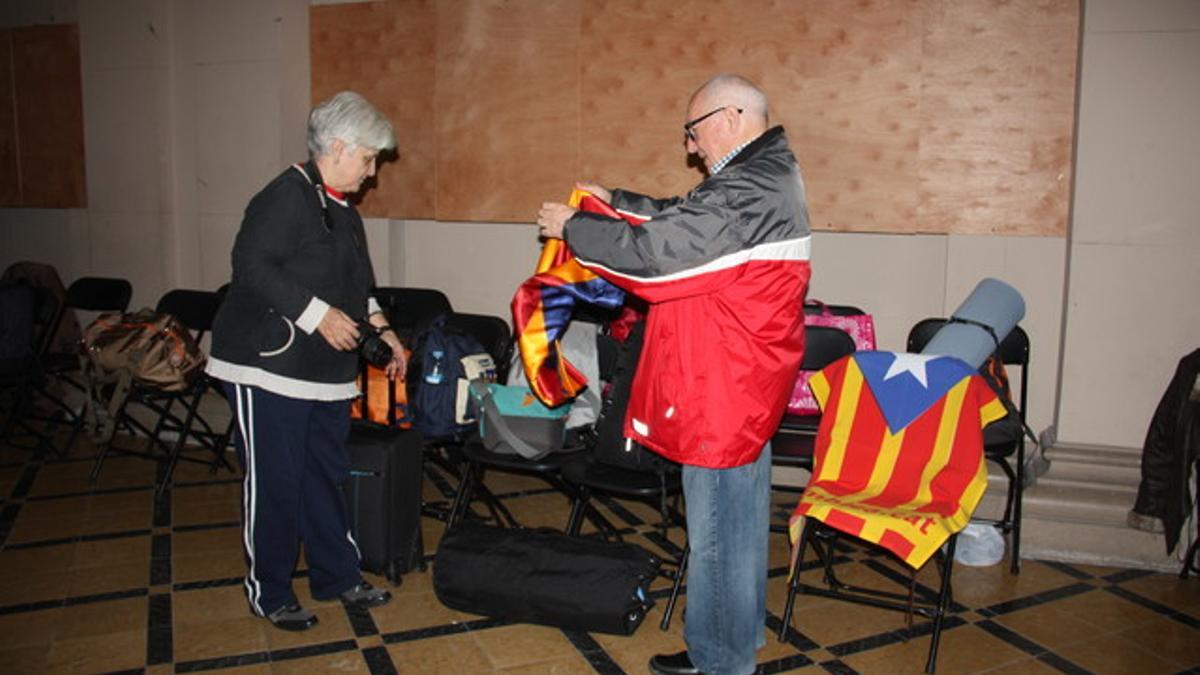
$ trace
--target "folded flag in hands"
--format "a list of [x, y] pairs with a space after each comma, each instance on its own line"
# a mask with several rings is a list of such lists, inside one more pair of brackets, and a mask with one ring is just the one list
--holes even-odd
[[[622, 306], [625, 296], [624, 291], [578, 264], [564, 240], [550, 238], [544, 245], [534, 275], [520, 285], [511, 302], [514, 328], [523, 365], [532, 390], [548, 407], [556, 407], [574, 398], [587, 384], [586, 378], [562, 356], [559, 343], [579, 303], [588, 303], [610, 309]], [[575, 189], [567, 204], [581, 210], [605, 215], [635, 224], [644, 222], [619, 213], [604, 201], [585, 191]]]

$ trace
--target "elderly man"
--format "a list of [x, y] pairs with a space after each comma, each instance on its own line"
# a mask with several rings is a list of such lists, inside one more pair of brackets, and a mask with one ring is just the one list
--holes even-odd
[[580, 185], [619, 208], [651, 219], [636, 227], [553, 203], [543, 204], [537, 221], [544, 236], [565, 238], [581, 263], [650, 303], [644, 349], [634, 383], [625, 435], [682, 465], [691, 552], [685, 622], [686, 652], [652, 657], [649, 666], [654, 673], [752, 673], [756, 668], [755, 651], [765, 643], [764, 631], [770, 485], [770, 439], [782, 416], [803, 352], [803, 303], [809, 278], [810, 233], [802, 178], [781, 126], [769, 128], [766, 96], [744, 77], [723, 74], [708, 81], [692, 95], [683, 127], [687, 152], [701, 159], [709, 176], [684, 197], [661, 200], [591, 184]]

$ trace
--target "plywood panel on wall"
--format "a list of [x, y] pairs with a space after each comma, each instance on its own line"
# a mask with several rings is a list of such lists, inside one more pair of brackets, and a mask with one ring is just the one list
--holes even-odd
[[20, 205], [20, 179], [17, 149], [16, 103], [11, 70], [12, 48], [12, 30], [0, 30], [0, 207], [14, 207]]
[[312, 102], [318, 102], [345, 88], [357, 91], [379, 108], [393, 124], [398, 142], [398, 155], [380, 164], [374, 186], [363, 194], [360, 210], [366, 217], [433, 218], [436, 187], [436, 120], [434, 105], [436, 9], [432, 0], [389, 0], [391, 1], [317, 6], [311, 9]]
[[1076, 3], [1053, 0], [942, 0], [927, 3], [922, 88], [919, 221], [923, 230], [938, 232], [1017, 234], [1065, 234], [1070, 197], [1079, 12]]
[[[876, 3], [869, 12], [847, 12], [838, 3], [759, 0], [675, 4], [608, 0], [588, 5], [583, 28], [583, 129], [597, 132], [589, 137], [589, 150], [582, 159], [582, 173], [609, 184], [626, 186], [653, 194], [681, 194], [703, 177], [698, 168], [685, 166], [680, 125], [690, 92], [717, 72], [739, 72], [760, 84], [770, 97], [772, 121], [784, 125], [804, 171], [815, 225], [828, 229], [903, 229], [912, 225], [916, 202], [916, 163], [921, 32], [918, 1]], [[692, 30], [663, 30], [663, 26], [689, 26]], [[647, 52], [669, 55], [665, 58], [647, 58]]]
[[19, 123], [22, 205], [56, 208], [80, 207], [86, 205], [82, 97], [78, 26], [73, 24], [25, 27], [13, 33], [13, 77], [17, 100], [16, 112]]
[[[696, 87], [716, 72], [739, 72], [760, 83], [770, 98], [773, 121], [784, 124], [805, 175], [814, 228], [845, 231], [1064, 234], [1069, 201], [1079, 14], [1078, 0], [703, 0], [438, 0], [418, 7], [436, 15], [436, 143], [435, 214], [438, 219], [529, 222], [539, 201], [564, 195], [572, 180], [583, 178], [663, 196], [683, 193], [704, 177], [685, 155], [680, 127], [688, 98]], [[314, 50], [314, 82], [352, 81], [351, 73], [330, 75]], [[404, 11], [405, 2], [368, 3], [374, 12]], [[335, 23], [347, 4], [326, 18]]]
[[86, 206], [82, 104], [78, 27], [74, 23], [16, 28], [0, 32], [0, 206], [19, 207], [66, 208]]
[[580, 0], [478, 0], [471, 2], [444, 2], [438, 5], [437, 110], [438, 116], [437, 217], [444, 220], [483, 220], [531, 222], [541, 201], [551, 198], [565, 198], [578, 174], [580, 141], [578, 44], [580, 21]]

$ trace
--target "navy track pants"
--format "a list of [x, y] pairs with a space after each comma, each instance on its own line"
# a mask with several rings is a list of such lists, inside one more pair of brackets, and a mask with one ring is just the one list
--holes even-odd
[[309, 569], [309, 586], [314, 599], [331, 599], [360, 582], [358, 549], [348, 529], [342, 486], [350, 471], [345, 444], [349, 433], [349, 401], [315, 401], [290, 398], [252, 386], [223, 383], [234, 415], [236, 447], [245, 471], [242, 493], [243, 546], [247, 567], [245, 586], [252, 612], [265, 617], [277, 609], [298, 602], [290, 584], [302, 542]]

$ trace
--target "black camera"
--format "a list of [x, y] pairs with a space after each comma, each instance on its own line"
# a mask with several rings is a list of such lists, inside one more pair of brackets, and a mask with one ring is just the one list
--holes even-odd
[[364, 320], [359, 320], [357, 326], [359, 333], [356, 346], [360, 354], [369, 364], [378, 368], [385, 368], [392, 359], [393, 355], [393, 350], [380, 336], [383, 331]]

